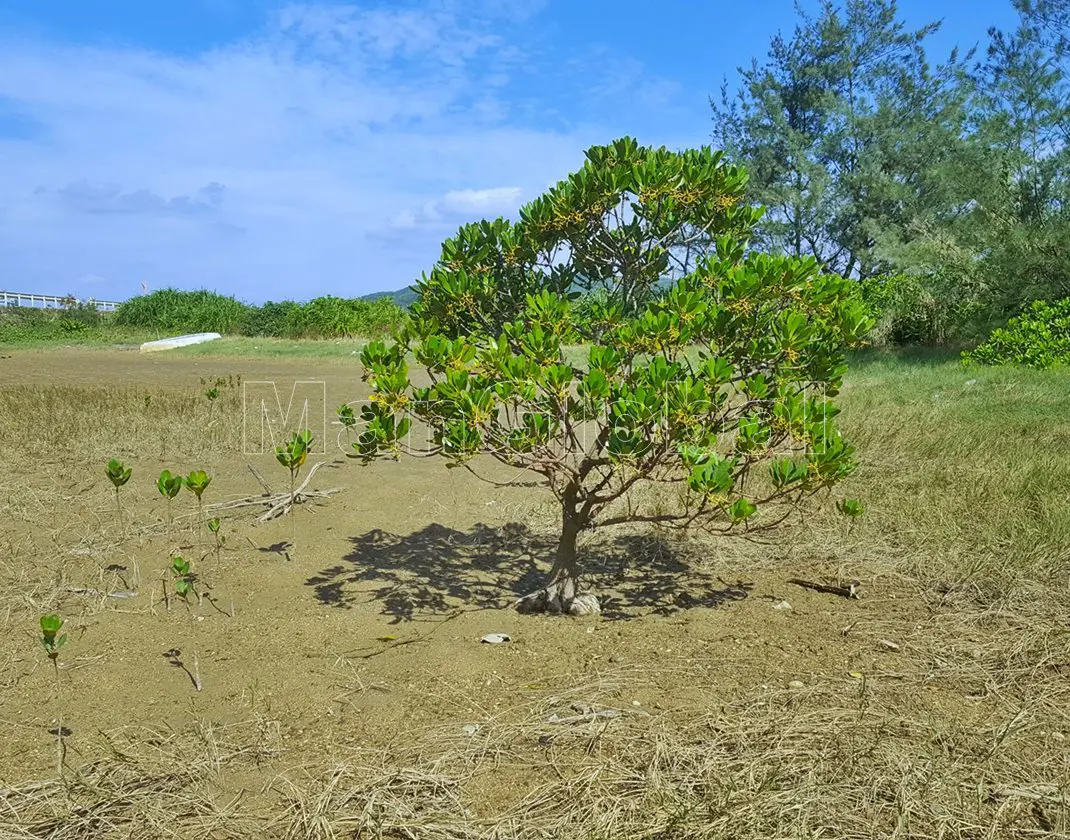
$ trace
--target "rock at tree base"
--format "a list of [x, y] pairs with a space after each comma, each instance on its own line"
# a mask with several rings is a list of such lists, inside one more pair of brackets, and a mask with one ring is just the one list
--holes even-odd
[[578, 617], [590, 615], [597, 615], [601, 613], [600, 605], [596, 596], [592, 595], [579, 595], [564, 603], [560, 596], [548, 588], [533, 593], [518, 600], [515, 605], [518, 612], [529, 614], [547, 613], [557, 615], [566, 614]]
[[601, 613], [600, 605], [597, 598], [593, 595], [581, 595], [574, 598], [569, 608], [569, 613], [574, 616], [597, 615]]

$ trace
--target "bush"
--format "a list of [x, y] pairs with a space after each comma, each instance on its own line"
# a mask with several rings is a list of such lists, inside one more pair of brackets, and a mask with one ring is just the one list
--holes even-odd
[[49, 339], [88, 334], [102, 329], [107, 334], [121, 327], [139, 334], [210, 332], [280, 338], [346, 338], [383, 336], [400, 327], [405, 319], [405, 311], [387, 297], [372, 301], [326, 296], [304, 303], [290, 301], [268, 302], [261, 306], [250, 306], [228, 296], [205, 290], [191, 291], [164, 289], [123, 302], [114, 315], [104, 315], [88, 304], [72, 304], [69, 308], [55, 310], [15, 309], [0, 310], [0, 341], [11, 342]]
[[1023, 314], [1010, 320], [1006, 327], [994, 330], [987, 340], [972, 351], [963, 354], [963, 359], [968, 363], [991, 365], [1016, 365], [1043, 369], [1070, 364], [1070, 298], [1055, 302], [1037, 301]]
[[954, 296], [939, 288], [943, 285], [939, 279], [912, 274], [901, 273], [869, 277], [861, 282], [862, 297], [870, 314], [878, 323], [870, 338], [873, 344], [943, 344], [960, 336], [963, 328], [980, 316], [963, 302], [955, 303]]
[[234, 333], [243, 321], [249, 307], [235, 298], [206, 290], [186, 291], [164, 289], [127, 300], [118, 307], [115, 317], [116, 324], [150, 331]]
[[241, 334], [248, 336], [265, 337], [294, 338], [300, 334], [301, 322], [301, 304], [291, 301], [273, 302], [269, 301], [261, 306], [250, 306], [247, 311], [240, 327]]
[[108, 324], [107, 316], [99, 312], [93, 304], [73, 304], [69, 307], [58, 309], [44, 309], [28, 307], [0, 307], [0, 343], [19, 343], [31, 341], [63, 340], [74, 336], [85, 337], [98, 332]]
[[349, 338], [387, 333], [401, 324], [404, 312], [391, 301], [384, 299], [373, 301], [326, 296], [313, 299], [301, 307], [301, 336], [312, 338], [344, 337]]
[[348, 338], [384, 335], [401, 325], [405, 312], [388, 298], [372, 301], [326, 296], [317, 298], [303, 304], [290, 301], [268, 302], [260, 307], [250, 307], [241, 323], [241, 332], [246, 335], [286, 338]]
[[101, 326], [104, 322], [104, 316], [97, 308], [96, 304], [85, 302], [81, 303], [73, 303], [59, 311], [58, 320], [62, 329], [71, 332], [78, 332]]

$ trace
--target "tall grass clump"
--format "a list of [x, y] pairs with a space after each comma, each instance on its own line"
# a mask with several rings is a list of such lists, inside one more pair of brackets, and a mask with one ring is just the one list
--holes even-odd
[[390, 300], [367, 301], [358, 299], [325, 296], [316, 298], [301, 306], [299, 317], [299, 338], [349, 338], [386, 334], [401, 323], [403, 311]]
[[56, 309], [41, 309], [29, 307], [0, 307], [0, 343], [15, 344], [38, 341], [77, 341], [98, 339], [109, 330], [112, 320], [109, 313], [101, 313], [93, 303], [80, 303]]
[[325, 296], [306, 302], [285, 301], [267, 302], [260, 306], [246, 304], [233, 297], [206, 290], [187, 291], [164, 289], [124, 301], [114, 313], [101, 314], [93, 308], [81, 306], [67, 310], [32, 310], [0, 311], [0, 344], [39, 341], [89, 340], [99, 335], [99, 340], [125, 336], [140, 337], [150, 335], [208, 332], [218, 332], [229, 335], [291, 339], [349, 339], [361, 337], [384, 337], [401, 326], [406, 312], [389, 298], [371, 300]]
[[172, 289], [164, 289], [133, 298], [121, 304], [116, 311], [115, 320], [117, 325], [149, 330], [163, 331], [235, 333], [242, 322], [249, 307], [235, 298], [207, 290], [183, 291]]
[[302, 304], [292, 301], [283, 301], [277, 302], [269, 301], [260, 306], [252, 306], [247, 309], [240, 328], [241, 335], [253, 337], [296, 338], [301, 335]]
[[389, 299], [370, 301], [360, 299], [322, 296], [303, 303], [288, 301], [268, 302], [261, 306], [248, 308], [240, 330], [244, 335], [294, 339], [302, 338], [315, 339], [369, 337], [386, 335], [400, 325], [404, 317], [404, 311]]

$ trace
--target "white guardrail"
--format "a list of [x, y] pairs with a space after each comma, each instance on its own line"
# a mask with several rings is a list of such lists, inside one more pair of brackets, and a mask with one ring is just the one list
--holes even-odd
[[119, 302], [93, 299], [80, 300], [72, 296], [57, 296], [0, 291], [0, 307], [20, 307], [54, 309], [62, 309], [81, 304], [87, 304], [94, 305], [98, 311], [106, 312], [113, 311], [119, 306]]

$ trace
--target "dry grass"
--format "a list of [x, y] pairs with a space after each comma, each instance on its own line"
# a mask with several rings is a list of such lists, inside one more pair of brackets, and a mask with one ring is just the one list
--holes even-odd
[[[82, 463], [95, 463], [113, 457], [202, 457], [208, 453], [241, 452], [242, 425], [233, 419], [241, 417], [241, 389], [223, 386], [217, 399], [208, 400], [202, 388], [151, 387], [143, 385], [104, 385], [89, 383], [76, 385], [13, 384], [0, 388], [0, 425], [6, 438], [20, 443], [24, 457], [50, 461], [61, 455], [75, 454]], [[123, 431], [117, 440], [116, 429]]]
[[254, 837], [260, 821], [244, 807], [240, 796], [223, 792], [217, 781], [227, 768], [277, 754], [278, 750], [250, 726], [217, 727], [203, 724], [180, 733], [129, 729], [103, 734], [110, 755], [91, 762], [63, 779], [28, 783], [0, 790], [0, 837], [58, 840], [88, 840], [92, 838], [177, 838], [203, 840], [225, 840]]
[[[74, 839], [130, 837], [329, 839], [374, 837], [437, 840], [588, 838], [942, 837], [947, 838], [1070, 837], [1070, 758], [1051, 726], [1067, 727], [1067, 691], [1022, 703], [1005, 698], [979, 704], [975, 714], [946, 719], [926, 692], [971, 676], [946, 667], [904, 675], [835, 680], [795, 689], [768, 689], [727, 699], [705, 714], [683, 721], [669, 712], [651, 715], [628, 704], [628, 688], [644, 678], [640, 672], [609, 674], [595, 683], [539, 693], [505, 712], [462, 724], [457, 722], [408, 736], [391, 749], [362, 751], [331, 767], [285, 772], [256, 803], [244, 801], [227, 775], [253, 762], [278, 761], [279, 750], [245, 727], [240, 732], [203, 726], [183, 733], [111, 733], [112, 755], [90, 764], [63, 785], [51, 782], [22, 785], [0, 793], [0, 813], [7, 814], [7, 837]], [[1004, 690], [1003, 668], [974, 665], [996, 694]]]
[[[430, 733], [389, 755], [365, 754], [288, 790], [289, 807], [274, 829], [286, 838], [401, 837], [437, 840], [580, 837], [600, 838], [931, 837], [1064, 837], [1070, 832], [1070, 760], [1050, 726], [1067, 727], [1067, 691], [1022, 705], [1012, 701], [985, 704], [972, 716], [943, 720], [923, 689], [961, 678], [951, 669], [833, 681], [797, 689], [769, 689], [728, 700], [715, 710], [691, 720], [639, 712], [625, 701], [627, 686], [643, 679], [636, 673], [533, 700], [504, 714]], [[998, 692], [1003, 671], [979, 666]], [[508, 791], [525, 791], [509, 803]]]

